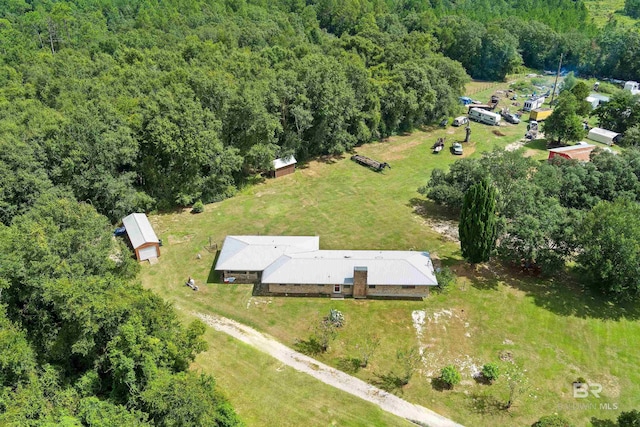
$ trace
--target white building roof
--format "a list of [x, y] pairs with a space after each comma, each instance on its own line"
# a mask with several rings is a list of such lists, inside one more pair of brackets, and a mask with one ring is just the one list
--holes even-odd
[[262, 271], [284, 254], [288, 254], [302, 252], [315, 251], [319, 249], [319, 236], [227, 236], [225, 240], [219, 257], [214, 270], [223, 271], [223, 270], [234, 271]]
[[122, 219], [122, 221], [130, 240], [134, 249], [139, 247], [146, 243], [160, 243], [147, 217], [144, 213], [133, 213]]
[[612, 140], [621, 134], [612, 131], [601, 128], [592, 128], [589, 132], [588, 139], [589, 137], [590, 139], [593, 134], [598, 135], [600, 135]]
[[262, 276], [262, 283], [273, 284], [353, 284], [354, 267], [367, 267], [367, 285], [401, 285], [436, 286], [437, 282], [431, 260], [427, 252], [407, 251], [362, 251], [340, 250], [320, 250], [311, 252], [284, 255], [264, 270]]
[[590, 147], [594, 148], [597, 146], [593, 145], [584, 143], [584, 141], [579, 141], [581, 142], [575, 145], [556, 148], [549, 149], [548, 151], [553, 152], [568, 152], [578, 150], [583, 150]]
[[273, 161], [273, 165], [275, 170], [281, 169], [281, 168], [292, 165], [297, 163], [296, 159], [292, 156], [288, 156], [290, 157], [283, 158], [279, 158]]

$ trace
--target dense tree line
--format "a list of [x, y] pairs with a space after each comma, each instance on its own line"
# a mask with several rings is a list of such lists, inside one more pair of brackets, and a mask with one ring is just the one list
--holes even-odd
[[496, 150], [485, 154], [479, 159], [463, 159], [454, 163], [448, 172], [435, 168], [427, 185], [418, 190], [437, 203], [458, 211], [463, 207], [464, 196], [473, 185], [486, 179], [493, 183], [497, 191], [498, 237], [496, 253], [503, 261], [528, 269], [550, 274], [560, 270], [567, 261], [577, 261], [600, 288], [615, 299], [637, 299], [640, 295], [640, 276], [637, 271], [640, 251], [637, 246], [640, 230], [638, 206], [640, 199], [640, 150], [630, 150], [618, 155], [602, 150], [593, 151], [591, 162], [585, 163], [559, 158], [541, 163], [522, 156], [521, 151], [511, 152]]
[[12, 178], [0, 177], [0, 214], [5, 225], [31, 205], [38, 195], [54, 187], [70, 188], [77, 200], [89, 202], [114, 222], [130, 211], [214, 201], [231, 196], [248, 175], [269, 169], [274, 157], [295, 154], [303, 160], [317, 155], [342, 153], [354, 146], [440, 120], [457, 112], [457, 100], [468, 77], [500, 79], [522, 64], [538, 68], [555, 66], [561, 52], [565, 54], [565, 63], [584, 72], [626, 76], [637, 72], [639, 55], [633, 55], [635, 32], [610, 25], [599, 32], [591, 25], [582, 1], [563, 0], [495, 1], [279, 1], [275, 2], [203, 0], [192, 2], [55, 2], [11, 0], [0, 7], [0, 170], [14, 171]]
[[0, 12], [1, 61], [0, 68], [0, 141], [14, 154], [26, 146], [26, 155], [5, 154], [0, 168], [21, 173], [3, 183], [2, 221], [7, 224], [33, 202], [35, 196], [53, 186], [70, 188], [78, 200], [87, 201], [114, 221], [133, 210], [189, 204], [200, 198], [206, 203], [231, 196], [246, 175], [268, 169], [274, 157], [295, 154], [303, 159], [322, 154], [342, 153], [352, 147], [452, 115], [457, 111], [457, 100], [468, 78], [461, 65], [436, 52], [432, 36], [426, 32], [388, 31], [377, 26], [375, 20], [358, 33], [338, 38], [321, 30], [314, 7], [294, 2], [270, 5], [209, 1], [150, 5], [144, 2], [32, 2], [17, 1], [6, 4]]
[[183, 327], [172, 307], [132, 280], [137, 272], [137, 266], [126, 246], [112, 237], [109, 222], [88, 203], [78, 203], [68, 194], [53, 192], [40, 196], [28, 211], [14, 217], [11, 226], [0, 225], [0, 424], [8, 426], [56, 425], [85, 426], [235, 426], [240, 424], [232, 408], [216, 388], [213, 378], [187, 370], [196, 354], [207, 348], [201, 337], [205, 327], [199, 320]]

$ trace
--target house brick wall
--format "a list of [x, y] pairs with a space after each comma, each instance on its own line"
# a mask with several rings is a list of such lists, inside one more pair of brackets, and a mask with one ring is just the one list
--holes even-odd
[[416, 297], [416, 298], [429, 296], [429, 286], [415, 286], [415, 288], [404, 288], [399, 285], [375, 285], [375, 288], [368, 287], [367, 292], [367, 297], [377, 297], [375, 296], [384, 297]]
[[245, 271], [241, 272], [227, 271], [223, 271], [223, 280], [233, 276], [235, 279], [234, 283], [247, 284], [251, 284], [259, 281], [259, 276], [260, 278], [259, 272], [247, 272]]
[[[298, 285], [292, 284], [268, 284], [268, 291], [273, 294], [302, 295], [323, 295], [330, 296], [332, 295], [353, 296], [354, 289], [352, 285], [342, 285], [342, 292], [338, 294], [333, 292], [335, 285], [326, 284], [322, 285], [308, 284], [302, 284]], [[378, 285], [374, 288], [367, 287], [367, 297], [386, 297], [419, 298], [428, 296], [429, 290], [427, 286], [417, 286], [413, 289], [409, 288], [404, 288], [398, 285]]]

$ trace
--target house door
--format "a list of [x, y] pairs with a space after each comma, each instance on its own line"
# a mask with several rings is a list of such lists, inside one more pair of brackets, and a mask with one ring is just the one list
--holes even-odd
[[334, 293], [341, 293], [342, 291], [342, 285], [340, 284], [335, 284], [334, 287]]

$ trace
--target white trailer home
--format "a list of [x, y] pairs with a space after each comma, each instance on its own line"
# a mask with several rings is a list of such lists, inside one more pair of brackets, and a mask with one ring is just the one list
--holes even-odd
[[530, 111], [536, 109], [541, 108], [545, 101], [545, 97], [541, 96], [539, 97], [532, 97], [526, 101], [524, 103], [523, 110], [526, 111]]
[[500, 114], [478, 108], [471, 108], [468, 113], [469, 119], [482, 123], [490, 125], [499, 125], [501, 120]]
[[628, 90], [629, 91], [634, 95], [639, 94], [640, 92], [640, 85], [638, 82], [632, 81], [627, 81], [624, 86], [624, 90]]
[[610, 146], [613, 144], [618, 142], [621, 137], [621, 134], [608, 130], [601, 128], [592, 128], [589, 132], [587, 138], [591, 140], [603, 143]]

